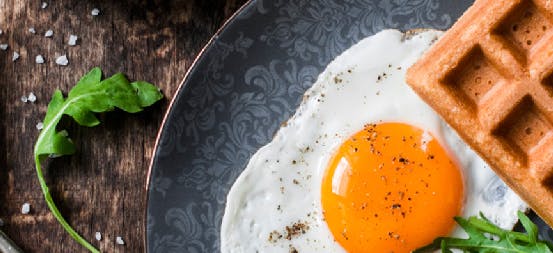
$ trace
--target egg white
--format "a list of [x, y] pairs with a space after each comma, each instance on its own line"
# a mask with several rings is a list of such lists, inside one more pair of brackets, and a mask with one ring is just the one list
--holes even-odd
[[[527, 205], [499, 179], [481, 158], [477, 156], [439, 116], [412, 91], [404, 81], [406, 70], [441, 36], [442, 32], [431, 30], [408, 35], [396, 30], [385, 30], [361, 41], [347, 50], [330, 63], [315, 83], [304, 95], [304, 100], [295, 113], [277, 133], [272, 141], [252, 156], [249, 163], [229, 192], [221, 230], [221, 249], [222, 253], [255, 252], [286, 252], [292, 247], [301, 252], [344, 252], [341, 246], [335, 241], [324, 220], [321, 207], [321, 182], [329, 160], [338, 146], [346, 139], [362, 129], [366, 123], [400, 122], [416, 126], [432, 134], [460, 165], [465, 181], [465, 200], [462, 216], [476, 215], [481, 211], [490, 219], [505, 228], [512, 228], [516, 221], [516, 210], [525, 210]], [[298, 222], [308, 226], [305, 232], [286, 238], [286, 227]], [[284, 238], [268, 240], [274, 231]], [[462, 235], [461, 229], [456, 229], [454, 235]]]

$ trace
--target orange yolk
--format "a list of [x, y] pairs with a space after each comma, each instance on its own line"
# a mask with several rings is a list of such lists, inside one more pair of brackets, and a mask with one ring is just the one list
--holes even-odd
[[392, 252], [397, 253], [408, 252], [431, 243], [436, 237], [448, 235], [454, 227], [453, 217], [460, 214], [463, 200], [463, 182], [460, 170], [435, 138], [418, 128], [403, 123], [384, 123], [376, 125], [369, 125], [343, 143], [331, 160], [323, 178], [322, 189], [322, 206], [326, 222], [334, 237], [347, 252]]

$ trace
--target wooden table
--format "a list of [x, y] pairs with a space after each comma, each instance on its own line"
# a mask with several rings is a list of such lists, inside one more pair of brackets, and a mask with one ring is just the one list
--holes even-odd
[[[8, 43], [9, 49], [0, 53], [0, 216], [5, 224], [0, 229], [7, 233], [25, 252], [86, 252], [83, 248], [69, 237], [50, 213], [43, 199], [36, 176], [32, 158], [32, 148], [38, 132], [36, 125], [43, 118], [51, 95], [57, 87], [66, 93], [91, 67], [100, 66], [108, 76], [121, 71], [132, 80], [146, 80], [160, 86], [166, 98], [161, 102], [137, 115], [130, 115], [117, 111], [101, 115], [102, 125], [92, 128], [82, 128], [68, 120], [61, 122], [77, 145], [77, 155], [55, 159], [44, 168], [50, 189], [60, 210], [77, 231], [104, 252], [144, 252], [145, 178], [152, 154], [155, 138], [164, 113], [186, 71], [199, 51], [225, 20], [247, 0], [153, 0], [111, 1], [45, 0], [48, 6], [43, 9], [40, 1], [0, 0], [0, 44]], [[69, 66], [55, 65], [56, 56], [67, 54]], [[31, 92], [37, 95], [36, 103], [23, 102], [19, 99]], [[77, 46], [68, 46], [69, 34], [78, 35]], [[31, 213], [26, 215], [21, 213], [23, 203], [31, 203]], [[40, 54], [46, 59], [44, 64], [35, 64], [35, 57]], [[96, 231], [102, 232], [103, 238], [99, 243], [93, 239]], [[115, 236], [121, 236], [125, 242], [124, 247], [115, 243]], [[54, 37], [46, 38], [43, 34], [51, 28]], [[15, 50], [21, 57], [14, 62], [11, 57]], [[96, 7], [101, 11], [97, 17], [90, 14]], [[30, 27], [36, 29], [36, 35], [28, 31]]]

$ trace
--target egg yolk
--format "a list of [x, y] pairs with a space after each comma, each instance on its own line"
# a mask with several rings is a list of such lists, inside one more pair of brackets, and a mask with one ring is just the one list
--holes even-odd
[[456, 164], [433, 136], [413, 126], [401, 123], [383, 123], [381, 124], [366, 125], [364, 129], [348, 139], [341, 145], [331, 160], [323, 178], [321, 199], [325, 220], [336, 241], [348, 252], [408, 252], [432, 242], [436, 237], [449, 235], [454, 226], [453, 217], [460, 213], [463, 200], [463, 182], [461, 173]]

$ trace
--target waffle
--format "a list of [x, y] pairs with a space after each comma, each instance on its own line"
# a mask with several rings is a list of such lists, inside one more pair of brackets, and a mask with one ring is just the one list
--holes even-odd
[[477, 0], [443, 37], [414, 65], [408, 70], [407, 83], [452, 126], [467, 143], [495, 170], [497, 174], [551, 226], [553, 225], [553, 4], [550, 0]]

